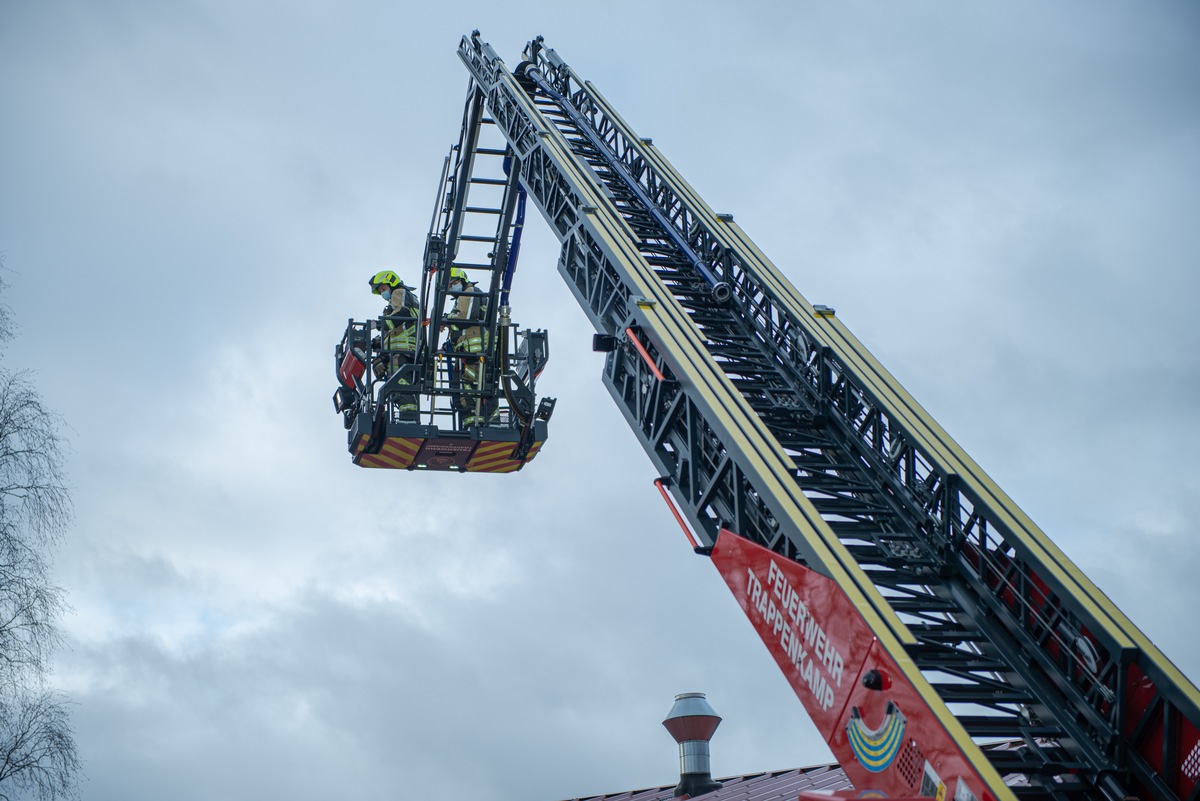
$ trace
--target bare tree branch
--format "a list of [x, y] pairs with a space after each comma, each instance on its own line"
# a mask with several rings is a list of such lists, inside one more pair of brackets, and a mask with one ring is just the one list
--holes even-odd
[[59, 419], [45, 407], [25, 373], [11, 373], [0, 367], [0, 663], [7, 668], [0, 673], [0, 693], [8, 685], [48, 674], [51, 654], [60, 641], [55, 624], [65, 609], [64, 591], [50, 581], [50, 547], [61, 538], [73, 510], [63, 471], [63, 446], [58, 431]]
[[[46, 689], [54, 651], [62, 640], [57, 625], [65, 609], [65, 591], [51, 582], [51, 550], [62, 538], [74, 512], [64, 473], [65, 444], [59, 433], [62, 420], [43, 403], [28, 374], [0, 367], [0, 801], [8, 801], [13, 790], [40, 801], [54, 801], [76, 797], [80, 765], [64, 696]], [[12, 337], [13, 325], [9, 308], [0, 303], [0, 343]]]
[[67, 701], [60, 694], [49, 692], [34, 693], [22, 692], [8, 698], [0, 696], [0, 799], [8, 800], [7, 787], [15, 788], [40, 801], [77, 798], [77, 776], [81, 767], [73, 736]]

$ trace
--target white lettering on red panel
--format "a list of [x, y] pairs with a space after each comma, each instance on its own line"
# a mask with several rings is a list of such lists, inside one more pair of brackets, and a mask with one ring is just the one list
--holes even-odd
[[753, 568], [747, 567], [747, 587], [750, 603], [757, 608], [765, 624], [777, 638], [782, 651], [796, 668], [817, 702], [825, 710], [831, 710], [835, 699], [833, 687], [842, 685], [846, 659], [809, 610], [805, 602], [774, 561], [768, 561], [767, 587], [763, 586]]

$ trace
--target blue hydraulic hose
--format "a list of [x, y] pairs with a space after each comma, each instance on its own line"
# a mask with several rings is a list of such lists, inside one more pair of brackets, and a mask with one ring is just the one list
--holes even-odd
[[[517, 180], [515, 184], [518, 192], [515, 218], [505, 271], [501, 281], [500, 307], [508, 307], [510, 290], [518, 259], [524, 223], [527, 193]], [[521, 423], [525, 431], [531, 431], [533, 417], [531, 408], [528, 417], [522, 414], [519, 404], [514, 400], [507, 371], [508, 349], [508, 327], [501, 327], [501, 344], [502, 380], [505, 398]], [[504, 161], [504, 170], [508, 175], [513, 160], [507, 156]]]
[[500, 305], [506, 307], [509, 303], [509, 293], [518, 258], [524, 222], [526, 203], [526, 191], [518, 184], [518, 196], [516, 214], [506, 268], [502, 279]]

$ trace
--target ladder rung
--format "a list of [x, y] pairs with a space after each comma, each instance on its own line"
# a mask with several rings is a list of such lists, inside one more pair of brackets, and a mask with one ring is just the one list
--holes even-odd
[[459, 237], [461, 241], [479, 242], [494, 242], [496, 238], [489, 236], [463, 234]]
[[505, 179], [489, 178], [473, 178], [470, 179], [470, 183], [474, 184], [493, 185], [505, 185], [508, 181]]
[[991, 684], [984, 686], [973, 684], [959, 684], [931, 683], [933, 688], [944, 702], [951, 703], [981, 703], [985, 702], [998, 703], [1029, 703], [1034, 701], [1032, 694], [1016, 688], [1000, 687]]
[[480, 270], [492, 270], [492, 264], [464, 263], [453, 263], [449, 266], [453, 268], [461, 268], [469, 270], [473, 269]]
[[507, 149], [487, 148], [477, 148], [475, 151], [476, 154], [500, 156], [507, 155]]
[[1022, 722], [1015, 717], [1002, 716], [956, 715], [958, 720], [971, 736], [1002, 737], [1012, 739], [1020, 737], [1023, 733], [1036, 738], [1053, 738], [1062, 735], [1061, 730], [1050, 726], [1032, 726]]
[[501, 214], [501, 210], [481, 207], [466, 207], [464, 211], [471, 213], [478, 213], [498, 215]]

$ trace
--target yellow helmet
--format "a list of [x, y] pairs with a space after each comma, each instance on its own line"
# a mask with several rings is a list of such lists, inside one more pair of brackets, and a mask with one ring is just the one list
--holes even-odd
[[450, 269], [450, 284], [456, 280], [461, 280], [464, 286], [470, 283], [466, 273], [463, 269], [455, 267]]
[[368, 280], [373, 293], [380, 294], [384, 288], [389, 288], [394, 289], [398, 287], [403, 287], [408, 288], [394, 271], [382, 271], [377, 273]]

